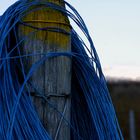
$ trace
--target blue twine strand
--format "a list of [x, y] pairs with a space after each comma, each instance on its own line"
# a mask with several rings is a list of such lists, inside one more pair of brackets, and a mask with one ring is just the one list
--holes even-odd
[[[70, 127], [71, 131], [71, 140], [124, 140], [121, 132], [110, 96], [107, 88], [106, 83], [98, 56], [91, 37], [85, 23], [75, 8], [65, 1], [65, 5], [71, 10], [68, 10], [58, 5], [48, 2], [41, 2], [37, 0], [33, 1], [23, 0], [19, 0], [8, 8], [4, 14], [0, 18], [0, 138], [3, 140], [51, 140], [51, 138], [48, 133], [43, 126], [37, 114], [32, 102], [31, 98], [30, 87], [34, 88], [36, 92], [35, 96], [41, 98], [61, 116], [61, 120], [58, 127], [55, 138], [56, 140], [57, 138], [62, 121], [63, 121]], [[71, 106], [71, 121], [65, 119], [64, 115], [66, 107], [64, 107], [64, 111], [60, 112], [52, 103], [48, 101], [46, 97], [39, 91], [35, 87], [32, 82], [30, 83], [29, 79], [38, 68], [46, 61], [54, 57], [58, 57], [60, 56], [70, 57], [72, 61], [72, 69]], [[35, 8], [30, 11], [28, 10], [31, 6], [41, 5], [44, 7], [49, 7], [61, 12], [67, 16], [76, 23], [76, 24], [81, 30], [87, 39], [90, 45], [86, 44], [76, 32], [72, 27], [70, 35], [64, 30], [59, 28], [54, 27], [38, 28], [25, 23], [21, 20], [25, 15], [30, 13], [34, 11], [40, 10], [40, 8]], [[72, 40], [72, 52], [58, 52], [44, 53], [38, 52], [25, 55], [21, 53], [22, 42], [24, 42], [31, 35], [40, 30], [52, 32], [59, 32], [71, 36]], [[18, 40], [16, 28], [18, 24], [29, 27], [35, 30], [26, 36], [20, 40]], [[42, 58], [33, 64], [27, 73], [24, 69], [23, 58], [31, 59], [31, 57], [35, 57], [39, 55]]]

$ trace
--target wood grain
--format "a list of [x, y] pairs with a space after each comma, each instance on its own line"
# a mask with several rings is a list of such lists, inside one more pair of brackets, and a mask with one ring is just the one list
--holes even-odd
[[[47, 96], [52, 94], [59, 95], [65, 94], [69, 95], [71, 92], [71, 59], [65, 56], [60, 56], [58, 57], [50, 58], [44, 62], [44, 64], [39, 67], [37, 71], [36, 70], [30, 80], [31, 83], [35, 86], [38, 91]], [[28, 54], [40, 52], [41, 53], [56, 52], [60, 52], [71, 51], [71, 36], [62, 33], [47, 31], [39, 31], [35, 32], [35, 29], [25, 26], [19, 25], [18, 29], [19, 39], [20, 39], [34, 32], [34, 33], [28, 37], [24, 42], [21, 50], [22, 54]], [[33, 97], [33, 101], [38, 114], [40, 119], [41, 119], [42, 123], [53, 139], [62, 140], [70, 140], [70, 129], [66, 122], [62, 120], [62, 124], [60, 123], [62, 116], [52, 107], [46, 102], [40, 98], [36, 97]], [[26, 15], [22, 20], [25, 21], [32, 21], [27, 23], [28, 24], [37, 27], [41, 28], [48, 27], [55, 27], [63, 29], [70, 33], [71, 29], [68, 25], [70, 24], [68, 19], [65, 15], [58, 11], [43, 6], [39, 6], [43, 8], [38, 11], [31, 12], [31, 13]], [[69, 96], [69, 98], [63, 97], [52, 96], [48, 98], [49, 102], [61, 112], [65, 112], [64, 116], [66, 120], [70, 121], [70, 108], [71, 100]], [[23, 59], [26, 74], [33, 64], [39, 60], [43, 55], [28, 57]], [[51, 2], [58, 4], [64, 7], [64, 3], [59, 0], [48, 0]], [[58, 133], [58, 137], [56, 137], [57, 130], [60, 124], [60, 129]], [[36, 92], [32, 87], [30, 92]], [[67, 23], [65, 24], [59, 24], [57, 23]], [[40, 22], [38, 21], [47, 21], [45, 22]], [[50, 20], [52, 22], [46, 22]]]

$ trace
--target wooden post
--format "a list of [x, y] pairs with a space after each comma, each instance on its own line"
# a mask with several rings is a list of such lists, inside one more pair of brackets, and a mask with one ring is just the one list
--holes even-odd
[[129, 128], [130, 132], [129, 130], [130, 136], [130, 140], [136, 140], [136, 136], [135, 123], [135, 115], [133, 110], [130, 110], [129, 113]]
[[[48, 97], [48, 101], [55, 107], [56, 107], [59, 112], [63, 113], [66, 120], [70, 121], [70, 105], [71, 103], [69, 94], [71, 93], [71, 59], [65, 56], [60, 56], [58, 57], [50, 58], [44, 62], [44, 64], [34, 73], [29, 82], [35, 86], [30, 89], [33, 93], [38, 92]], [[45, 31], [39, 30], [35, 33], [36, 29], [26, 26], [19, 24], [18, 29], [19, 40], [33, 32], [35, 32], [27, 38], [22, 45], [21, 53], [24, 54], [38, 53], [59, 52], [71, 51], [71, 36], [63, 33], [54, 32], [50, 31]], [[54, 140], [70, 140], [70, 128], [67, 123], [63, 120], [62, 116], [47, 102], [38, 97], [33, 97], [33, 101], [36, 109], [41, 120], [44, 126]], [[21, 20], [25, 23], [39, 28], [50, 27], [54, 27], [63, 29], [70, 33], [71, 27], [70, 29], [70, 24], [68, 18], [62, 13], [51, 8], [47, 8], [40, 5], [41, 10], [35, 11], [28, 14]], [[42, 55], [38, 55], [36, 56], [28, 57], [23, 59], [26, 74], [28, 72], [32, 65], [42, 57]], [[47, 2], [51, 2], [65, 7], [65, 6], [62, 0], [46, 0]]]

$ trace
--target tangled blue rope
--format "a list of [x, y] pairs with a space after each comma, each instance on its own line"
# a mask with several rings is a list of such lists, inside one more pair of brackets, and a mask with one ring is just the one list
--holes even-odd
[[[106, 84], [97, 53], [87, 28], [83, 20], [76, 10], [68, 3], [66, 1], [65, 4], [71, 11], [69, 11], [64, 8], [52, 3], [46, 2], [32, 1], [24, 0], [20, 0], [8, 8], [4, 14], [0, 18], [0, 138], [3, 140], [51, 140], [51, 138], [48, 133], [44, 128], [39, 119], [32, 102], [29, 88], [29, 83], [33, 88], [36, 87], [29, 82], [29, 79], [38, 68], [48, 59], [53, 57], [64, 56], [72, 58], [72, 86], [71, 123], [64, 118], [65, 123], [71, 128], [71, 139], [74, 140], [123, 140], [114, 109]], [[80, 37], [72, 27], [71, 33], [72, 43], [72, 52], [61, 52], [41, 53], [39, 52], [26, 55], [21, 55], [19, 50], [22, 45], [21, 45], [30, 35], [39, 30], [44, 30], [56, 32], [61, 32], [65, 34], [69, 34], [67, 32], [61, 29], [55, 28], [36, 28], [26, 24], [36, 30], [19, 41], [17, 38], [17, 25], [21, 24], [25, 25], [21, 20], [27, 13], [34, 11], [39, 10], [39, 8], [35, 8], [30, 11], [27, 10], [32, 6], [36, 6], [37, 5], [41, 5], [52, 8], [61, 12], [67, 16], [76, 23], [88, 40], [90, 45], [87, 45]], [[25, 57], [35, 57], [40, 54], [43, 57], [40, 60], [33, 64], [27, 74], [24, 70], [24, 66], [22, 60]], [[21, 82], [20, 78], [17, 73], [20, 72], [25, 82]], [[38, 90], [37, 94], [45, 100], [47, 100]], [[57, 112], [62, 116], [64, 115], [60, 112]], [[55, 108], [50, 102], [49, 105]], [[25, 15], [25, 11], [29, 11], [26, 13]]]

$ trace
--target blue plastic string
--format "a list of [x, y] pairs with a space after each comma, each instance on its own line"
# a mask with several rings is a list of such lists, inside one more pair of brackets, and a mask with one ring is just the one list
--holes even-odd
[[[61, 112], [51, 103], [47, 99], [43, 94], [36, 90], [36, 96], [47, 102], [50, 107], [54, 108], [61, 117], [61, 120], [69, 126], [71, 131], [71, 140], [124, 140], [119, 126], [114, 108], [106, 85], [106, 81], [102, 71], [101, 65], [95, 48], [91, 37], [85, 23], [80, 15], [75, 8], [65, 1], [64, 2], [66, 6], [71, 10], [68, 10], [56, 4], [48, 2], [41, 2], [38, 0], [33, 1], [25, 0], [19, 0], [14, 4], [9, 7], [6, 11], [0, 18], [0, 138], [3, 140], [51, 140], [51, 138], [48, 133], [43, 126], [39, 118], [31, 99], [30, 87], [35, 88], [35, 86], [29, 80], [32, 76], [35, 71], [46, 61], [54, 57], [58, 57], [62, 56], [69, 57], [72, 61], [72, 76], [71, 99], [71, 120], [66, 120], [64, 116], [66, 106], [63, 112]], [[29, 36], [41, 30], [44, 31], [55, 32], [59, 32], [71, 36], [71, 40], [72, 52], [59, 52], [43, 53], [39, 52], [28, 54], [22, 54], [21, 50], [22, 44]], [[35, 8], [29, 11], [29, 7], [40, 5], [47, 8], [49, 7], [61, 12], [75, 22], [76, 24], [81, 30], [87, 39], [90, 45], [86, 44], [78, 34], [72, 27], [70, 35], [65, 30], [58, 28], [54, 27], [38, 28], [31, 25], [23, 22], [21, 19], [28, 14], [34, 11], [40, 10], [42, 8]], [[28, 28], [32, 28], [34, 31], [30, 33], [26, 36], [20, 40], [18, 39], [17, 28], [19, 24], [23, 26], [28, 26]], [[34, 63], [29, 70], [30, 71], [25, 71], [23, 58], [27, 58], [30, 59], [39, 55], [41, 59]], [[61, 121], [56, 132], [56, 139], [59, 132]], [[21, 77], [17, 74], [20, 70]], [[23, 78], [23, 82], [19, 79], [22, 77]]]

